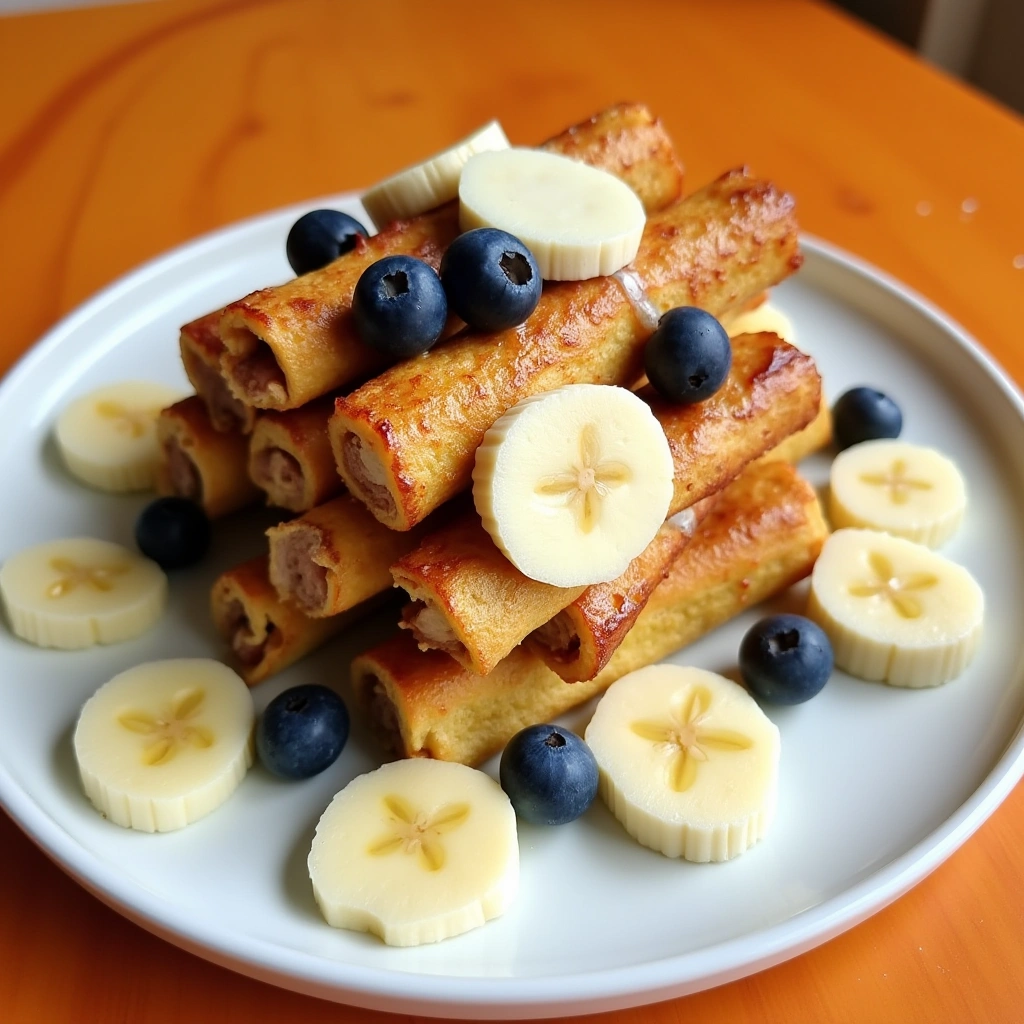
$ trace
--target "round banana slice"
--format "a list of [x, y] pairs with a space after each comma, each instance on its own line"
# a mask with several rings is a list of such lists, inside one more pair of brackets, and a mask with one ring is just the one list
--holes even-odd
[[121, 492], [151, 489], [154, 485], [159, 455], [156, 433], [156, 421], [160, 410], [183, 398], [182, 391], [151, 382], [127, 381], [97, 389], [73, 401], [58, 418], [55, 431], [57, 444], [67, 468], [78, 479], [100, 490]]
[[958, 676], [972, 659], [981, 638], [984, 609], [984, 592], [966, 569], [921, 545], [880, 532], [857, 529], [840, 529], [827, 540], [812, 573], [808, 614], [826, 631], [833, 646], [836, 666], [857, 677], [907, 687], [936, 686]]
[[772, 822], [776, 806], [780, 747], [779, 731], [743, 687], [719, 675], [696, 668], [657, 664], [629, 673], [611, 686], [600, 702], [584, 736], [600, 767], [600, 794], [611, 811], [638, 842], [665, 855], [697, 862], [724, 861], [736, 857], [762, 838]]
[[167, 578], [156, 563], [114, 543], [90, 538], [72, 538], [48, 542], [22, 551], [8, 559], [0, 570], [0, 593], [13, 633], [37, 646], [73, 649], [120, 642], [136, 637], [159, 620], [167, 601]]
[[647, 215], [637, 195], [623, 182], [609, 173], [562, 156], [533, 149], [514, 148], [474, 156], [465, 166], [459, 187], [460, 225], [464, 231], [480, 227], [495, 227], [515, 235], [531, 250], [545, 280], [581, 280], [614, 273], [632, 261], [637, 254]]
[[421, 163], [403, 170], [372, 187], [362, 197], [363, 207], [379, 229], [394, 220], [418, 215], [454, 199], [458, 193], [459, 183], [463, 167], [472, 156], [482, 152], [509, 148], [509, 144], [501, 125], [496, 121], [492, 121], [452, 147]]
[[100, 688], [83, 706], [74, 735], [74, 749], [85, 793], [100, 813], [120, 826], [147, 832], [178, 830], [211, 812], [233, 793], [252, 763], [255, 713], [251, 694], [242, 680], [225, 665], [211, 659], [174, 659], [141, 664], [114, 677]]
[[408, 946], [435, 942], [466, 932], [505, 912], [516, 897], [519, 873], [519, 856], [515, 814], [505, 793], [489, 776], [460, 764], [423, 759], [393, 762], [355, 779], [337, 794], [319, 821], [307, 863], [316, 900], [327, 922], [334, 927], [374, 933], [389, 945]]
[[654, 537], [666, 517], [673, 492], [673, 460], [664, 432], [647, 404], [625, 388], [578, 383], [525, 399], [506, 413], [490, 428], [477, 452], [473, 474], [473, 497], [485, 529], [510, 561], [528, 578], [560, 587], [587, 586], [617, 578]]
[[730, 337], [736, 337], [743, 334], [773, 333], [790, 344], [796, 344], [794, 327], [791, 320], [769, 302], [765, 302], [756, 308], [739, 314], [723, 322]]
[[834, 527], [860, 527], [884, 531], [934, 548], [940, 546], [951, 537], [963, 520], [967, 502], [966, 485], [954, 462], [933, 449], [895, 440], [875, 440], [852, 446], [839, 454], [832, 464], [830, 480], [830, 517]]

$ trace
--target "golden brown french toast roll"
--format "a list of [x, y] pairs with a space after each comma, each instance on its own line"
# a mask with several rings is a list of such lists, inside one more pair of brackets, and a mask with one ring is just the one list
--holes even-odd
[[633, 561], [621, 576], [610, 582], [590, 586], [574, 601], [546, 623], [532, 632], [524, 642], [542, 661], [565, 681], [574, 683], [594, 678], [608, 663], [631, 629], [660, 584], [664, 580], [720, 497], [716, 494], [704, 499], [666, 523], [648, 547]]
[[592, 117], [567, 129], [544, 144], [543, 148], [580, 161], [618, 176], [637, 193], [649, 213], [665, 208], [681, 197], [684, 183], [684, 170], [664, 126], [644, 104], [620, 103], [605, 109]]
[[[422, 649], [441, 649], [478, 675], [488, 673], [533, 631], [543, 627], [566, 608], [582, 600], [586, 588], [559, 588], [530, 579], [511, 564], [485, 531], [476, 514], [466, 515], [431, 533], [392, 566], [393, 581], [413, 599], [403, 611], [401, 626], [410, 631]], [[718, 493], [749, 464], [811, 421], [819, 408], [821, 382], [813, 360], [771, 333], [734, 338], [732, 368], [722, 388], [707, 401], [689, 406], [665, 402], [648, 389], [643, 392], [666, 434], [674, 463], [674, 497], [668, 513], [674, 515]], [[611, 653], [632, 620], [625, 616], [596, 645]], [[584, 660], [577, 671], [588, 670]], [[633, 619], [643, 606], [634, 607]]]
[[282, 413], [266, 412], [259, 415], [249, 441], [249, 475], [256, 486], [266, 494], [269, 505], [299, 513], [308, 511], [339, 494], [343, 487], [334, 462], [327, 426], [333, 407], [333, 398], [326, 396], [298, 409]]
[[239, 431], [222, 432], [215, 429], [203, 400], [195, 394], [159, 412], [156, 428], [160, 457], [157, 469], [157, 493], [186, 498], [200, 505], [211, 519], [222, 517], [253, 503], [261, 494], [247, 473], [248, 437]]
[[393, 587], [390, 566], [418, 543], [424, 532], [432, 527], [432, 522], [425, 523], [420, 530], [403, 533], [389, 530], [377, 521], [362, 504], [347, 495], [341, 495], [290, 521], [282, 523], [268, 530], [271, 581], [281, 599], [289, 602], [308, 616], [318, 618], [336, 615]]
[[[533, 314], [523, 326], [492, 334], [465, 332], [417, 359], [399, 363], [337, 402], [330, 429], [338, 469], [351, 493], [363, 501], [380, 520], [393, 529], [407, 530], [469, 484], [475, 452], [489, 426], [521, 399], [570, 383], [633, 384], [641, 377], [643, 347], [653, 328], [647, 313], [635, 308], [621, 277], [612, 276], [577, 282], [548, 282]], [[629, 269], [629, 288], [642, 290], [659, 313], [679, 305], [698, 305], [716, 315], [764, 291], [796, 270], [801, 263], [793, 199], [769, 183], [736, 170], [648, 220], [638, 255]]]
[[411, 636], [401, 633], [353, 660], [353, 689], [382, 740], [396, 756], [424, 756], [476, 765], [501, 749], [519, 729], [552, 719], [601, 692], [622, 675], [656, 661], [691, 642], [752, 605], [786, 588], [809, 573], [828, 533], [814, 491], [788, 464], [776, 463], [753, 467], [729, 487], [650, 600], [606, 667], [591, 681], [567, 684], [526, 647], [518, 648], [486, 677], [471, 673], [441, 651], [419, 652]]
[[821, 396], [818, 414], [802, 429], [793, 434], [762, 456], [762, 461], [783, 461], [794, 463], [826, 447], [832, 440], [832, 417], [824, 392]]
[[[400, 254], [416, 256], [437, 268], [444, 251], [458, 233], [458, 204], [453, 202], [417, 217], [387, 225], [374, 237], [360, 240], [354, 249], [325, 267], [276, 287], [261, 289], [226, 307], [217, 326], [225, 346], [220, 369], [233, 395], [245, 404], [263, 409], [289, 410], [362, 378], [383, 366], [381, 357], [358, 338], [349, 313], [355, 284], [367, 266], [386, 256]], [[681, 172], [672, 147], [659, 123], [639, 108], [626, 115], [602, 117], [550, 140], [545, 147], [589, 163], [596, 161], [606, 170], [624, 177], [637, 190], [641, 200], [657, 208], [679, 195], [673, 181]]]
[[357, 614], [317, 620], [310, 619], [288, 604], [279, 600], [269, 580], [267, 555], [261, 555], [225, 572], [214, 582], [211, 592], [211, 610], [215, 627], [231, 649], [239, 672], [248, 685], [253, 686], [289, 666], [321, 645], [354, 620]]
[[179, 342], [181, 358], [187, 377], [206, 406], [214, 429], [225, 432], [251, 432], [255, 421], [255, 412], [232, 394], [225, 379], [221, 374], [220, 363], [224, 348], [219, 331], [219, 323], [223, 310], [217, 310], [181, 326]]

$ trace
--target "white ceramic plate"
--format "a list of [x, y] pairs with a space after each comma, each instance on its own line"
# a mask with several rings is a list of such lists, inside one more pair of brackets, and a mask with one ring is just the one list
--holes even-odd
[[[859, 382], [889, 390], [905, 410], [905, 438], [936, 446], [954, 457], [966, 474], [971, 499], [967, 521], [945, 551], [977, 575], [989, 599], [983, 650], [963, 677], [937, 690], [913, 693], [836, 676], [818, 698], [800, 707], [770, 710], [783, 740], [779, 813], [768, 839], [731, 864], [702, 866], [667, 860], [633, 843], [599, 802], [570, 827], [521, 827], [521, 895], [512, 912], [476, 931], [428, 948], [390, 949], [371, 937], [330, 929], [317, 912], [304, 866], [314, 826], [336, 789], [378, 762], [371, 743], [356, 729], [339, 762], [321, 776], [300, 784], [277, 781], [258, 766], [220, 811], [180, 832], [150, 836], [120, 829], [97, 816], [79, 789], [69, 740], [79, 706], [106, 678], [144, 659], [221, 652], [206, 611], [207, 589], [218, 571], [259, 550], [265, 514], [217, 526], [215, 553], [203, 566], [173, 576], [171, 610], [159, 626], [130, 644], [75, 653], [38, 651], [0, 629], [0, 800], [46, 853], [96, 895], [146, 928], [220, 964], [298, 991], [373, 1008], [459, 1017], [536, 1017], [611, 1009], [680, 995], [749, 974], [819, 944], [887, 904], [938, 865], [991, 813], [1024, 771], [1021, 674], [1024, 541], [1024, 423], [1021, 399], [998, 369], [954, 323], [892, 280], [820, 242], [808, 238], [803, 272], [777, 290], [776, 302], [795, 322], [799, 342], [818, 358], [830, 397]], [[143, 267], [97, 296], [55, 328], [0, 386], [0, 473], [6, 494], [0, 533], [0, 560], [31, 544], [59, 536], [89, 534], [131, 544], [133, 520], [146, 498], [105, 496], [80, 487], [62, 471], [49, 436], [55, 417], [70, 398], [103, 382], [139, 376], [186, 385], [177, 358], [178, 325], [258, 286], [290, 277], [282, 244], [297, 208], [261, 217], [183, 247]], [[331, 646], [255, 691], [259, 707], [283, 688], [306, 680], [346, 685], [349, 657], [389, 627], [383, 622]], [[753, 611], [689, 649], [677, 660], [719, 670], [734, 667], [739, 638], [759, 613]], [[827, 460], [820, 456], [807, 467], [818, 484], [827, 479]], [[568, 717], [571, 726], [585, 725], [587, 709]]]

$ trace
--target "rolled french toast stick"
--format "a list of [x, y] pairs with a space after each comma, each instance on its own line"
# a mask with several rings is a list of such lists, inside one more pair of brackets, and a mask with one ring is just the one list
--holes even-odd
[[308, 511], [339, 494], [343, 488], [334, 461], [327, 429], [327, 423], [333, 409], [333, 398], [327, 396], [297, 409], [282, 413], [266, 412], [259, 415], [249, 441], [249, 475], [256, 486], [266, 494], [269, 505], [299, 513]]
[[212, 520], [236, 511], [256, 501], [260, 493], [247, 474], [248, 437], [239, 431], [224, 432], [214, 429], [205, 403], [197, 394], [162, 410], [158, 416], [156, 430], [160, 456], [157, 469], [157, 492], [162, 495], [172, 495], [189, 499], [200, 505]]
[[289, 666], [321, 645], [352, 622], [360, 612], [318, 620], [309, 619], [292, 606], [279, 600], [269, 580], [266, 554], [243, 563], [224, 573], [214, 582], [211, 592], [211, 612], [215, 626], [232, 651], [240, 674], [248, 685], [253, 686]]
[[217, 310], [182, 326], [180, 330], [179, 346], [182, 361], [187, 377], [206, 406], [213, 428], [219, 431], [250, 433], [255, 421], [255, 410], [247, 406], [232, 394], [220, 370], [220, 362], [224, 349], [219, 330], [219, 323], [223, 310]]
[[793, 434], [762, 456], [762, 461], [783, 461], [795, 463], [830, 444], [832, 439], [832, 419], [826, 396], [822, 393], [820, 403], [819, 412], [807, 426]]
[[351, 667], [356, 700], [367, 709], [372, 726], [394, 755], [430, 757], [476, 765], [501, 749], [520, 728], [550, 720], [599, 693], [624, 674], [654, 662], [688, 644], [751, 605], [777, 593], [809, 573], [828, 532], [814, 491], [787, 463], [752, 467], [730, 486], [654, 594], [606, 667], [593, 680], [568, 685], [525, 647], [520, 647], [485, 677], [471, 673], [441, 651], [419, 652], [411, 638], [402, 633], [356, 658]]
[[[658, 313], [679, 305], [697, 305], [717, 315], [756, 296], [797, 269], [801, 261], [792, 198], [768, 183], [734, 170], [647, 221], [639, 252], [627, 275], [547, 284], [537, 308], [523, 326], [492, 334], [464, 332], [423, 356], [394, 366], [338, 401], [329, 427], [339, 471], [349, 490], [391, 529], [407, 530], [469, 484], [474, 454], [488, 428], [511, 407], [526, 397], [570, 383], [633, 384], [640, 378], [643, 348], [652, 331], [651, 306]], [[636, 293], [646, 293], [646, 307], [637, 302]]]
[[393, 584], [389, 567], [419, 542], [424, 534], [439, 523], [440, 519], [427, 521], [420, 529], [404, 533], [389, 530], [377, 521], [363, 505], [348, 495], [341, 495], [292, 520], [268, 529], [270, 579], [280, 599], [291, 603], [309, 617], [318, 618], [335, 616], [376, 595], [389, 590]]
[[[487, 534], [476, 515], [470, 513], [431, 533], [392, 566], [394, 584], [406, 590], [412, 601], [403, 611], [401, 626], [410, 631], [422, 649], [441, 649], [467, 668], [482, 675], [490, 671], [522, 641], [584, 595], [585, 587], [559, 588], [530, 579], [511, 564]], [[674, 515], [719, 492], [750, 463], [811, 422], [819, 408], [821, 384], [814, 360], [771, 333], [733, 338], [733, 360], [728, 377], [718, 392], [705, 402], [692, 405], [672, 404], [647, 389], [640, 393], [649, 402], [666, 435], [674, 462], [674, 496], [668, 515]]]
[[[282, 285], [257, 291], [226, 307], [217, 327], [225, 345], [220, 370], [233, 395], [245, 404], [263, 409], [287, 410], [295, 408], [382, 368], [381, 357], [358, 338], [349, 315], [354, 287], [365, 268], [389, 254], [413, 255], [437, 267], [445, 249], [459, 232], [457, 203], [451, 203], [415, 218], [394, 222], [369, 239], [361, 239], [353, 250], [322, 269], [301, 276]], [[550, 140], [545, 147], [623, 176], [649, 208], [658, 209], [679, 197], [683, 176], [667, 134], [644, 107], [628, 107], [616, 114], [605, 113]]]

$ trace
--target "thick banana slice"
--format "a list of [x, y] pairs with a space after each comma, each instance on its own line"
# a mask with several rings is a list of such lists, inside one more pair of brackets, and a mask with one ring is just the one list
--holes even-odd
[[630, 834], [641, 844], [669, 856], [698, 862], [723, 861], [739, 855], [763, 837], [773, 820], [776, 805], [780, 746], [779, 731], [743, 687], [712, 672], [669, 665], [654, 665], [630, 673], [612, 685], [601, 700], [584, 736], [599, 765], [601, 797]]
[[519, 873], [519, 856], [515, 814], [505, 793], [489, 776], [460, 764], [423, 759], [393, 762], [357, 778], [337, 794], [319, 821], [308, 861], [315, 897], [327, 922], [334, 927], [373, 932], [389, 945], [408, 946], [434, 942], [468, 931], [505, 912], [516, 897]]
[[559, 155], [531, 149], [516, 148], [476, 155], [465, 165], [459, 187], [461, 229], [496, 227], [515, 235], [531, 250], [545, 280], [580, 280], [614, 273], [635, 259], [646, 220], [643, 204], [626, 184], [609, 173]]
[[490, 428], [477, 452], [473, 474], [473, 499], [486, 531], [513, 564], [528, 578], [560, 587], [586, 586], [616, 579], [654, 537], [666, 517], [673, 492], [673, 459], [663, 431], [647, 404], [625, 388], [578, 383], [528, 398], [513, 407]]
[[84, 790], [99, 812], [118, 825], [148, 832], [176, 830], [212, 812], [234, 792], [253, 761], [254, 706], [250, 691], [243, 681], [225, 665], [210, 659], [175, 659], [142, 664], [123, 672], [104, 684], [83, 706], [74, 735], [74, 749]]
[[839, 454], [832, 464], [830, 480], [830, 518], [834, 527], [861, 527], [879, 530], [937, 548], [951, 537], [963, 520], [967, 502], [966, 485], [954, 462], [933, 449], [895, 440], [875, 440], [852, 446]]
[[790, 344], [796, 344], [796, 334], [791, 320], [769, 302], [765, 302], [756, 308], [739, 314], [723, 322], [730, 336], [735, 337], [744, 334], [754, 334], [766, 332], [773, 333]]
[[833, 644], [836, 666], [857, 677], [908, 687], [936, 686], [959, 675], [974, 655], [982, 634], [985, 595], [967, 570], [919, 544], [879, 532], [856, 529], [840, 529], [827, 540], [813, 571], [808, 615], [820, 624]]
[[155, 563], [117, 544], [90, 538], [72, 538], [49, 542], [18, 552], [0, 568], [0, 593], [13, 633], [38, 646], [71, 649], [122, 642], [141, 634], [160, 618], [167, 601], [167, 577]]
[[55, 431], [58, 446], [68, 470], [81, 481], [104, 491], [121, 492], [151, 489], [154, 485], [159, 454], [156, 436], [156, 421], [160, 410], [182, 398], [182, 391], [151, 382], [128, 381], [97, 389], [73, 401], [58, 418]]
[[403, 170], [372, 187], [362, 197], [362, 204], [378, 229], [394, 220], [419, 215], [457, 197], [462, 168], [473, 155], [483, 152], [508, 148], [509, 144], [501, 125], [496, 121], [492, 121], [452, 147], [421, 163]]

